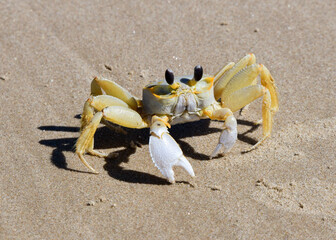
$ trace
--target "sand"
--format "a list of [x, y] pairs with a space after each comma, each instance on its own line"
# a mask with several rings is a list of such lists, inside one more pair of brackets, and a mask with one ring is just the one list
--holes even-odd
[[[144, 1], [33, 1], [5, 0], [0, 3], [0, 105], [0, 160], [1, 182], [0, 239], [333, 239], [336, 235], [336, 150], [336, 114], [335, 52], [336, 24], [336, 1]], [[105, 77], [115, 81], [140, 98], [143, 86], [154, 80], [163, 78], [165, 69], [170, 68], [178, 75], [191, 74], [195, 65], [201, 64], [206, 74], [213, 74], [229, 61], [237, 61], [249, 52], [253, 52], [259, 61], [269, 68], [275, 79], [280, 95], [280, 110], [275, 117], [272, 136], [255, 151], [242, 154], [262, 136], [262, 128], [251, 125], [261, 117], [261, 100], [252, 103], [246, 115], [238, 116], [239, 139], [229, 154], [209, 160], [209, 155], [216, 145], [223, 124], [216, 122], [203, 121], [173, 127], [170, 132], [180, 145], [193, 167], [197, 178], [192, 178], [180, 168], [175, 169], [177, 184], [169, 185], [152, 163], [148, 149], [148, 130], [126, 130], [126, 135], [112, 131], [102, 125], [95, 135], [96, 148], [111, 154], [107, 160], [86, 155], [87, 160], [100, 174], [90, 174], [73, 152], [73, 146], [79, 134], [79, 115], [90, 92], [89, 87], [93, 76]], [[132, 140], [142, 146], [133, 148]]]

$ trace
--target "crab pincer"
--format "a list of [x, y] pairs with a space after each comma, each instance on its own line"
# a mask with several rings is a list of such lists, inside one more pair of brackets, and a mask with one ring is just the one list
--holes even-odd
[[191, 165], [184, 155], [178, 144], [176, 142], [170, 135], [168, 131], [167, 126], [171, 126], [163, 119], [155, 116], [152, 119], [152, 124], [150, 128], [150, 132], [149, 149], [152, 160], [161, 173], [167, 178], [169, 182], [174, 183], [175, 181], [174, 175], [173, 166], [182, 166], [193, 178], [195, 175], [193, 169]]

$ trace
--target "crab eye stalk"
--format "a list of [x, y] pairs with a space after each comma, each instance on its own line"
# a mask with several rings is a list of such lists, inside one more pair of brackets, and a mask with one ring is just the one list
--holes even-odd
[[166, 81], [169, 85], [172, 85], [174, 82], [174, 75], [172, 70], [168, 69], [167, 69], [165, 73], [165, 77]]
[[200, 65], [196, 65], [198, 66], [195, 66], [194, 71], [194, 79], [197, 81], [201, 80], [203, 75], [203, 69]]

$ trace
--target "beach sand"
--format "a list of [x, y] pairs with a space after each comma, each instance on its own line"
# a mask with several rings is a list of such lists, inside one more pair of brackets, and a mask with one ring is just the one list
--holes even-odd
[[[0, 3], [0, 109], [0, 170], [1, 182], [0, 239], [334, 239], [336, 235], [336, 117], [335, 113], [336, 85], [335, 76], [336, 2], [332, 0], [320, 1], [144, 1], [33, 1], [5, 0]], [[154, 80], [164, 78], [164, 70], [171, 68], [176, 76], [192, 74], [194, 66], [200, 64], [206, 74], [213, 74], [230, 61], [237, 61], [251, 51], [255, 54], [258, 62], [268, 67], [276, 82], [280, 97], [280, 110], [275, 116], [272, 136], [253, 152], [242, 153], [262, 137], [262, 127], [254, 126], [253, 122], [261, 118], [261, 100], [254, 101], [242, 117], [237, 114], [239, 139], [230, 153], [209, 160], [209, 156], [216, 145], [223, 123], [205, 120], [171, 127], [171, 132], [193, 167], [196, 177], [192, 179], [183, 169], [175, 168], [176, 184], [170, 185], [151, 161], [148, 147], [149, 129], [140, 130], [126, 129], [126, 134], [118, 133], [102, 125], [95, 134], [95, 148], [112, 154], [106, 159], [85, 155], [86, 159], [100, 174], [91, 174], [74, 153], [74, 143], [79, 135], [80, 117], [84, 103], [90, 94], [90, 83], [94, 76], [104, 77], [115, 81], [140, 98], [142, 87]], [[136, 142], [143, 147], [134, 147]]]

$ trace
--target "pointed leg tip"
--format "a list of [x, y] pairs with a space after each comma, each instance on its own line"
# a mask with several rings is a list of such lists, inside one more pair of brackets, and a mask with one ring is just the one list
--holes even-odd
[[248, 150], [243, 151], [243, 153], [247, 153], [252, 151], [256, 149], [260, 144], [262, 142], [258, 142], [258, 143], [247, 149]]
[[260, 144], [261, 145], [270, 135], [271, 134], [266, 134], [265, 136], [254, 145], [243, 153], [246, 153], [252, 151], [258, 148]]
[[258, 120], [253, 122], [254, 125], [258, 125], [262, 124], [263, 120], [264, 119], [260, 119]]
[[91, 170], [92, 174], [99, 174], [99, 172], [93, 168], [91, 167], [92, 168], [88, 168]]
[[250, 147], [249, 149], [244, 150], [240, 153], [245, 154], [251, 151]]
[[106, 153], [101, 151], [93, 150], [94, 149], [90, 150], [89, 149], [88, 153], [94, 156], [101, 157], [99, 158], [104, 158], [108, 157], [109, 154]]
[[82, 163], [94, 174], [99, 174], [99, 172], [97, 171], [92, 167], [88, 164], [81, 153], [77, 153], [77, 154], [79, 157]]

